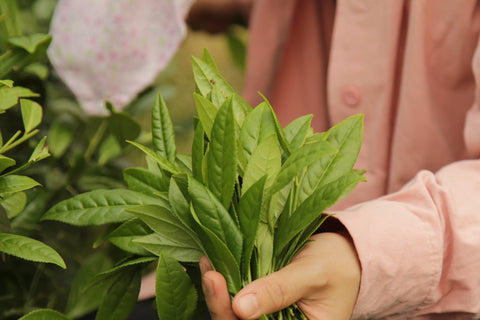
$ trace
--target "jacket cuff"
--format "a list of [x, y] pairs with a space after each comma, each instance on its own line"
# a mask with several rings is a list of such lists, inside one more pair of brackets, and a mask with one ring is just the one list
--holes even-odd
[[[433, 173], [421, 172], [414, 181], [397, 193], [372, 201], [361, 204], [346, 210], [334, 213], [334, 217], [342, 223], [350, 234], [358, 254], [362, 270], [360, 290], [353, 316], [354, 319], [380, 318], [402, 313], [401, 319], [426, 304], [440, 281], [443, 256], [443, 227], [437, 211], [443, 199], [441, 187], [431, 188], [431, 184], [435, 184]], [[432, 188], [437, 194], [432, 195]]]

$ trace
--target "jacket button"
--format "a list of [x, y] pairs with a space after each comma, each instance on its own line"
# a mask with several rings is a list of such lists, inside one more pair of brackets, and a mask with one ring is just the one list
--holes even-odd
[[358, 105], [361, 101], [361, 94], [358, 88], [353, 86], [347, 86], [343, 91], [342, 95], [343, 101], [349, 106], [353, 106], [351, 107]]

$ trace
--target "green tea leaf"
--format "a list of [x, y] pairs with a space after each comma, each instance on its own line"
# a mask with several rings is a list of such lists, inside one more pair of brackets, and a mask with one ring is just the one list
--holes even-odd
[[121, 111], [116, 111], [111, 103], [107, 102], [106, 105], [107, 108], [110, 112], [110, 116], [108, 119], [108, 125], [110, 130], [117, 139], [120, 144], [124, 144], [125, 140], [135, 140], [139, 135], [141, 131], [141, 128], [138, 122], [132, 117], [126, 113]]
[[141, 192], [147, 195], [153, 196], [159, 193], [166, 192], [168, 191], [169, 179], [165, 177], [160, 176], [146, 169], [138, 167], [132, 167], [130, 168], [124, 169], [123, 174], [124, 179], [128, 186], [130, 190]]
[[108, 235], [108, 240], [116, 246], [125, 251], [128, 252], [139, 255], [149, 255], [148, 251], [134, 241], [152, 233], [152, 231], [144, 222], [139, 219], [132, 219], [125, 222], [113, 231]]
[[279, 191], [293, 179], [299, 172], [312, 163], [317, 160], [334, 153], [338, 150], [328, 143], [323, 141], [319, 141], [311, 144], [307, 144], [300, 148], [286, 160], [282, 167], [272, 188], [272, 194]]
[[29, 133], [34, 129], [40, 124], [42, 120], [43, 110], [41, 106], [37, 103], [31, 100], [21, 99], [20, 102], [23, 122], [25, 130], [25, 133]]
[[273, 134], [259, 143], [257, 147], [253, 151], [247, 164], [243, 178], [242, 193], [255, 183], [262, 177], [266, 175], [267, 179], [265, 185], [266, 189], [270, 188], [275, 180], [281, 168], [281, 155], [276, 134]]
[[242, 274], [244, 278], [248, 278], [248, 273], [250, 261], [260, 219], [264, 190], [267, 177], [264, 176], [253, 184], [244, 194], [239, 201], [238, 210], [238, 214], [240, 229], [243, 235]]
[[199, 245], [192, 241], [188, 242], [178, 242], [174, 239], [172, 239], [167, 236], [158, 233], [154, 233], [134, 240], [135, 243], [141, 246], [153, 254], [159, 256], [163, 254], [168, 254], [175, 258], [176, 260], [184, 262], [192, 262], [197, 263], [204, 254], [203, 250], [199, 249]]
[[329, 155], [311, 164], [300, 182], [299, 191], [299, 201], [301, 202], [314, 192], [314, 190], [321, 186], [330, 182], [347, 173], [349, 173], [356, 161], [361, 145], [363, 133], [363, 115], [355, 115], [344, 120], [329, 130], [327, 140], [330, 144], [339, 149], [337, 153]]
[[274, 120], [277, 135], [285, 157], [289, 157], [291, 153], [290, 147], [286, 138], [283, 130], [273, 109], [272, 107], [266, 98], [261, 94], [260, 94], [263, 98], [268, 107], [269, 108]]
[[201, 124], [200, 120], [195, 128], [195, 133], [193, 137], [192, 148], [192, 173], [194, 178], [203, 183], [204, 181], [203, 170], [202, 166], [205, 155], [205, 133], [203, 130], [202, 122]]
[[189, 176], [188, 185], [188, 189], [192, 205], [200, 224], [215, 234], [227, 247], [232, 253], [236, 260], [237, 264], [239, 264], [241, 259], [242, 245], [242, 237], [241, 232], [228, 212], [210, 190]]
[[115, 189], [117, 190], [96, 190], [78, 195], [72, 198], [63, 201], [57, 204], [47, 211], [41, 220], [54, 220], [63, 222], [78, 226], [100, 225], [125, 221], [134, 217], [128, 210], [136, 206], [152, 204], [163, 206], [168, 205], [160, 198], [156, 198], [137, 192], [129, 190]]
[[18, 319], [19, 320], [69, 320], [71, 319], [55, 310], [49, 309], [37, 309], [25, 315]]
[[[111, 177], [107, 175], [99, 175], [95, 173], [89, 174], [91, 173], [83, 173], [79, 178], [77, 182], [78, 188], [80, 191], [85, 192], [91, 191], [99, 189], [114, 189], [118, 188], [120, 189], [124, 189], [124, 184], [119, 180], [115, 178]], [[60, 172], [59, 178], [62, 177]]]
[[0, 204], [5, 210], [7, 214], [9, 219], [12, 219], [22, 212], [22, 211], [25, 207], [27, 203], [27, 198], [25, 193], [23, 192], [15, 192], [17, 193], [12, 193], [4, 195], [3, 198], [0, 198]]
[[292, 211], [292, 204], [295, 188], [293, 188], [295, 181], [293, 180], [275, 194], [271, 194], [270, 201], [267, 208], [262, 208], [262, 221], [269, 224], [273, 228], [278, 218], [281, 214], [285, 214], [290, 215]]
[[48, 134], [49, 147], [50, 151], [54, 157], [58, 158], [62, 156], [68, 148], [73, 138], [73, 130], [71, 126], [66, 123], [59, 120], [54, 120], [49, 129]]
[[193, 231], [197, 225], [190, 212], [189, 200], [188, 189], [188, 183], [187, 176], [181, 175], [172, 176], [172, 178], [170, 181], [170, 185], [168, 194], [168, 198], [174, 213], [187, 229]]
[[328, 215], [324, 215], [316, 218], [300, 233], [293, 239], [289, 243], [279, 256], [276, 257], [276, 264], [275, 271], [279, 270], [291, 262], [291, 261], [308, 242], [311, 241], [310, 238], [320, 227], [329, 217]]
[[40, 140], [35, 148], [32, 153], [27, 163], [23, 164], [23, 165], [12, 170], [5, 174], [3, 175], [11, 175], [22, 171], [25, 170], [35, 163], [46, 158], [50, 156], [50, 154], [47, 146], [45, 145], [46, 137], [45, 137]]
[[271, 111], [266, 103], [261, 103], [247, 115], [240, 131], [240, 140], [247, 158], [248, 159], [259, 143], [276, 132], [275, 120]]
[[233, 100], [233, 109], [235, 117], [235, 120], [238, 125], [239, 128], [241, 128], [247, 115], [253, 110], [251, 106], [239, 95], [235, 93], [234, 92], [231, 96]]
[[0, 154], [0, 173], [4, 171], [5, 169], [15, 165], [16, 163], [16, 161], [15, 160], [4, 156]]
[[173, 174], [178, 174], [182, 171], [178, 168], [172, 163], [160, 155], [156, 153], [152, 150], [138, 143], [131, 141], [126, 141], [129, 143], [133, 145], [142, 151], [149, 156], [163, 169]]
[[218, 107], [206, 98], [194, 92], [194, 98], [196, 105], [198, 115], [203, 128], [208, 137], [211, 137], [211, 132], [216, 115], [218, 111]]
[[20, 14], [20, 10], [19, 5], [17, 1], [11, 0], [4, 1], [0, 2], [0, 13], [6, 17], [2, 18], [0, 27], [2, 31], [3, 36], [2, 37], [0, 46], [3, 48], [7, 47], [8, 38], [22, 34], [24, 31], [25, 24], [24, 17]]
[[34, 180], [26, 176], [12, 175], [8, 175], [4, 176], [0, 176], [0, 195], [3, 194], [13, 193], [30, 189], [37, 186], [40, 186], [40, 184]]
[[160, 94], [158, 94], [155, 101], [152, 111], [152, 139], [154, 151], [172, 163], [174, 163], [176, 158], [176, 150], [175, 135], [173, 126], [169, 112], [164, 100]]
[[[202, 249], [198, 237], [186, 227], [183, 224], [175, 215], [165, 208], [157, 206], [139, 206], [128, 211], [130, 212], [139, 218], [149, 226], [160, 238], [164, 239], [165, 247], [173, 247], [193, 249], [201, 253]], [[141, 239], [139, 243], [145, 243], [145, 239]], [[149, 247], [144, 246], [148, 251]], [[186, 260], [189, 261], [197, 261], [195, 260]]]
[[47, 137], [45, 136], [39, 141], [31, 155], [28, 161], [29, 162], [37, 162], [46, 158], [50, 156], [49, 150], [48, 146], [45, 145]]
[[13, 37], [8, 40], [10, 44], [23, 49], [27, 51], [28, 53], [33, 54], [38, 48], [40, 46], [43, 44], [49, 43], [52, 39], [51, 35], [36, 33], [38, 34], [33, 34], [29, 36]]
[[0, 88], [5, 87], [11, 88], [13, 87], [13, 83], [15, 83], [11, 80], [0, 80]]
[[147, 165], [147, 169], [151, 172], [160, 176], [166, 175], [164, 174], [167, 173], [163, 170], [161, 170], [161, 169], [157, 162], [150, 157], [151, 156], [146, 156], [145, 159]]
[[227, 98], [219, 89], [217, 86], [213, 86], [211, 92], [210, 91], [206, 97], [209, 101], [210, 101], [218, 108], [224, 103]]
[[122, 147], [115, 136], [111, 134], [104, 139], [100, 145], [98, 152], [98, 165], [103, 166], [110, 161], [118, 157], [122, 154]]
[[192, 319], [197, 303], [197, 293], [194, 285], [189, 276], [181, 265], [172, 257], [167, 254], [163, 254], [159, 256], [156, 274], [156, 303], [159, 319], [186, 320]]
[[132, 259], [122, 263], [108, 270], [96, 274], [94, 278], [87, 284], [87, 287], [98, 283], [101, 281], [118, 276], [127, 271], [133, 270], [143, 264], [152, 262], [158, 258], [154, 257], [139, 257], [141, 258]]
[[198, 91], [202, 96], [206, 97], [215, 85], [221, 93], [226, 97], [230, 96], [234, 91], [231, 87], [220, 74], [215, 64], [213, 59], [208, 51], [205, 49], [201, 60], [195, 57], [192, 57], [192, 64], [196, 86]]
[[[205, 252], [210, 261], [213, 268], [224, 276], [226, 280], [228, 289], [230, 293], [235, 294], [241, 289], [241, 278], [238, 260], [237, 260], [229, 249], [221, 239], [206, 227], [200, 224], [199, 220], [200, 227], [198, 230], [198, 234]], [[198, 219], [194, 209], [192, 207], [192, 214]]]
[[0, 113], [2, 113], [6, 110], [14, 106], [18, 103], [18, 98], [34, 97], [38, 97], [39, 95], [26, 88], [20, 87], [16, 87], [10, 88], [6, 87], [2, 87], [0, 90]]
[[237, 163], [236, 156], [236, 142], [234, 118], [233, 117], [232, 100], [228, 99], [222, 106], [216, 116], [212, 129], [210, 148], [207, 154], [207, 185], [212, 192], [221, 202], [226, 209], [230, 208], [231, 199], [233, 194], [236, 177], [236, 167]]
[[44, 214], [49, 198], [48, 192], [44, 189], [37, 189], [35, 190], [30, 190], [26, 192], [27, 196], [27, 204], [20, 214], [13, 219], [11, 224], [13, 233], [26, 236], [30, 235], [32, 231], [38, 228], [37, 224], [43, 214]]
[[192, 319], [202, 319], [206, 318], [206, 315], [208, 311], [206, 304], [201, 282], [201, 272], [200, 268], [198, 264], [184, 264], [183, 266], [193, 283], [197, 291], [198, 296], [197, 301], [197, 305], [193, 315]]
[[258, 227], [257, 236], [255, 241], [255, 245], [257, 249], [257, 273], [256, 271], [257, 278], [267, 275], [273, 271], [273, 265], [274, 240], [274, 236], [269, 225], [265, 223], [261, 222]]
[[188, 154], [178, 153], [176, 155], [176, 159], [175, 164], [181, 171], [189, 175], [192, 175], [192, 156]]
[[275, 236], [275, 256], [277, 256], [289, 241], [295, 237], [300, 232], [308, 226], [312, 221], [318, 217], [328, 208], [334, 204], [349, 192], [361, 181], [366, 180], [363, 176], [356, 174], [348, 174], [319, 188], [309, 197], [305, 201], [299, 205], [292, 215], [281, 215], [279, 221], [277, 230]]
[[3, 206], [0, 203], [0, 233], [11, 233], [11, 226], [10, 221], [7, 215], [7, 213]]
[[[219, 108], [228, 98], [232, 99], [233, 112], [235, 121], [239, 128], [241, 128], [245, 119], [247, 115], [252, 109], [244, 99], [240, 96], [234, 92], [228, 95], [227, 96], [221, 93], [217, 86], [213, 86], [212, 91], [204, 98], [203, 107], [202, 105], [199, 107], [208, 108], [206, 111], [209, 112], [209, 118], [211, 118], [213, 124], [213, 119], [215, 118], [216, 112]], [[201, 97], [200, 95], [197, 96]]]
[[313, 134], [306, 138], [306, 143], [313, 143], [319, 141], [327, 141], [328, 135], [329, 135], [329, 131], [325, 131], [327, 132], [318, 132]]
[[51, 263], [55, 264], [65, 269], [66, 267], [65, 263], [59, 254], [53, 249], [47, 245], [37, 240], [22, 236], [13, 234], [0, 233], [0, 251], [23, 259], [36, 262]]
[[289, 142], [290, 148], [293, 152], [303, 145], [309, 132], [311, 128], [310, 126], [313, 115], [306, 115], [301, 117], [294, 120], [284, 128], [285, 136], [288, 142]]
[[38, 63], [33, 63], [26, 65], [23, 69], [25, 72], [33, 75], [37, 77], [43, 81], [48, 81], [49, 72], [49, 68], [44, 64], [37, 62]]
[[141, 278], [141, 273], [136, 270], [128, 270], [117, 276], [116, 279], [106, 293], [96, 315], [96, 320], [122, 320], [127, 319], [137, 303], [138, 294], [140, 290]]
[[101, 283], [86, 288], [87, 285], [96, 274], [112, 267], [112, 263], [104, 253], [99, 252], [88, 257], [86, 260], [82, 261], [80, 268], [76, 273], [72, 283], [64, 313], [69, 317], [76, 319], [81, 317], [97, 309], [101, 301], [104, 294], [104, 291]]

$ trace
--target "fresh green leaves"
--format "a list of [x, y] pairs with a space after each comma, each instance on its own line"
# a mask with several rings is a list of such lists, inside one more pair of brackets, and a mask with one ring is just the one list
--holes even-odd
[[176, 158], [176, 148], [174, 131], [172, 122], [166, 105], [161, 95], [158, 95], [155, 101], [152, 111], [152, 135], [154, 150], [164, 158], [168, 160], [169, 162], [174, 163]]
[[50, 309], [40, 309], [33, 311], [22, 317], [18, 319], [20, 320], [70, 320], [69, 318], [57, 311]]
[[142, 193], [129, 190], [119, 190], [97, 190], [81, 194], [77, 196], [59, 203], [46, 212], [41, 220], [56, 220], [79, 226], [100, 225], [111, 223], [120, 222], [133, 218], [133, 215], [127, 211], [133, 207], [150, 204], [164, 205], [164, 200], [146, 195]]
[[0, 194], [8, 194], [26, 190], [34, 187], [39, 185], [39, 183], [30, 178], [26, 176], [12, 175], [8, 175], [6, 176], [0, 176]]
[[234, 189], [236, 177], [236, 145], [235, 124], [234, 120], [232, 98], [226, 100], [218, 112], [212, 128], [210, 147], [207, 154], [206, 169], [206, 178], [207, 186], [220, 201], [225, 208], [229, 208]]
[[42, 108], [39, 104], [35, 102], [30, 100], [22, 99], [20, 102], [25, 132], [28, 133], [37, 127], [41, 123], [42, 117]]
[[37, 240], [22, 236], [13, 234], [0, 233], [0, 251], [24, 259], [37, 262], [53, 263], [65, 269], [66, 266], [63, 260], [55, 250], [48, 246]]
[[[348, 194], [359, 182], [364, 181], [363, 172], [353, 169], [361, 144], [363, 128], [363, 115], [358, 115], [348, 118], [324, 133], [313, 133], [311, 126], [312, 115], [301, 116], [282, 129], [270, 103], [266, 100], [253, 109], [238, 95], [219, 73], [209, 53], [205, 51], [202, 58], [192, 58], [196, 89], [194, 96], [199, 118], [194, 121], [195, 129], [191, 156], [177, 154], [174, 130], [166, 104], [160, 95], [156, 98], [152, 112], [152, 149], [136, 141], [129, 142], [147, 155], [148, 168], [128, 168], [124, 170], [124, 178], [130, 190], [99, 190], [79, 195], [58, 204], [49, 210], [42, 219], [58, 220], [80, 226], [123, 223], [106, 237], [118, 247], [143, 258], [135, 258], [99, 275], [96, 280], [112, 280], [120, 272], [126, 276], [111, 286], [99, 310], [100, 319], [110, 319], [118, 311], [111, 311], [113, 303], [131, 300], [139, 281], [133, 273], [135, 266], [158, 258], [156, 274], [157, 309], [160, 319], [193, 319], [199, 295], [185, 267], [198, 262], [202, 255], [207, 255], [214, 269], [222, 273], [226, 280], [229, 292], [234, 295], [244, 286], [254, 280], [284, 267], [305, 244], [327, 216], [324, 211]], [[282, 315], [301, 314], [300, 310], [293, 305]], [[13, 165], [9, 159], [0, 159], [0, 164], [6, 167]], [[128, 301], [123, 312], [127, 312], [131, 306]]]
[[23, 49], [27, 51], [28, 53], [33, 54], [38, 48], [46, 43], [48, 44], [51, 40], [51, 36], [50, 35], [42, 34], [34, 34], [30, 36], [28, 36], [14, 37], [9, 39], [10, 44], [16, 47], [22, 48]]
[[9, 109], [17, 104], [19, 99], [22, 98], [32, 97], [36, 97], [39, 95], [26, 88], [20, 87], [1, 86], [0, 89], [0, 113], [4, 113], [8, 109]]
[[45, 55], [47, 49], [52, 39], [51, 35], [37, 33], [27, 36], [9, 37], [7, 45], [9, 47], [7, 52], [2, 55], [2, 64], [0, 64], [0, 78], [2, 78], [9, 74], [13, 70], [18, 70], [35, 62]]
[[127, 319], [131, 311], [132, 311], [136, 304], [141, 282], [141, 273], [134, 269], [118, 275], [113, 279], [111, 287], [107, 291], [97, 312], [96, 320], [120, 320]]
[[227, 246], [237, 262], [238, 264], [241, 258], [242, 236], [236, 223], [226, 209], [209, 189], [192, 178], [189, 181], [188, 190], [191, 201], [192, 210], [197, 221], [201, 226], [210, 231]]
[[192, 282], [182, 266], [172, 257], [167, 254], [159, 254], [159, 258], [156, 273], [156, 303], [158, 314], [160, 319], [174, 319], [185, 320], [192, 319], [197, 303], [197, 292]]
[[184, 262], [198, 262], [203, 253], [198, 237], [181, 223], [181, 221], [168, 209], [164, 207], [151, 205], [147, 206], [134, 207], [128, 211], [133, 214], [146, 224], [149, 228], [156, 233], [136, 239], [134, 242], [139, 244], [149, 251], [155, 254], [163, 251], [173, 256], [178, 260]]

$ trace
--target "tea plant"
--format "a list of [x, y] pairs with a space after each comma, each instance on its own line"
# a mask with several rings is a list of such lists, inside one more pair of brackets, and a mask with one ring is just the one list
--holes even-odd
[[[20, 102], [24, 131], [19, 130], [4, 143], [0, 130], [0, 252], [16, 256], [25, 259], [40, 262], [47, 262], [56, 264], [63, 268], [66, 267], [64, 261], [57, 252], [48, 246], [34, 239], [12, 233], [10, 220], [17, 216], [26, 206], [27, 198], [24, 191], [40, 185], [30, 177], [18, 174], [37, 162], [50, 156], [44, 137], [36, 146], [27, 162], [10, 170], [8, 170], [18, 164], [15, 159], [5, 156], [7, 152], [28, 140], [38, 133], [36, 127], [40, 124], [42, 116], [42, 109], [40, 105], [30, 99], [21, 99]], [[38, 95], [25, 88], [13, 86], [13, 81], [3, 80], [0, 84], [0, 114], [6, 112], [6, 110], [16, 105], [18, 98], [33, 97]]]
[[[121, 170], [132, 165], [123, 157], [135, 147], [125, 144], [125, 139], [139, 139], [141, 129], [139, 124], [128, 114], [111, 109], [110, 116], [102, 118], [87, 117], [75, 102], [70, 92], [51, 69], [46, 52], [53, 37], [47, 34], [49, 17], [55, 5], [56, 0], [1, 0], [0, 5], [0, 79], [12, 79], [0, 81], [0, 285], [0, 319], [17, 319], [30, 311], [42, 308], [61, 310], [73, 318], [80, 316], [98, 308], [100, 293], [80, 292], [77, 288], [81, 280], [91, 273], [95, 274], [112, 266], [112, 254], [117, 260], [120, 249], [112, 250], [112, 246], [104, 246], [93, 251], [92, 244], [102, 228], [76, 228], [53, 222], [39, 222], [41, 216], [54, 204], [75, 194], [98, 188], [124, 188]], [[36, 310], [33, 316], [40, 318], [43, 314]], [[46, 318], [53, 319], [49, 312]]]
[[[198, 113], [191, 155], [177, 153], [174, 131], [168, 110], [161, 96], [157, 96], [152, 113], [152, 149], [137, 142], [129, 141], [146, 154], [148, 168], [127, 168], [123, 173], [129, 189], [100, 190], [84, 193], [55, 205], [43, 216], [43, 220], [55, 220], [79, 226], [119, 224], [106, 238], [120, 248], [132, 254], [131, 258], [118, 264], [112, 269], [97, 275], [91, 285], [101, 282], [106, 283], [108, 289], [97, 313], [97, 319], [125, 319], [134, 306], [140, 286], [140, 269], [147, 263], [157, 260], [156, 283], [156, 306], [160, 319], [198, 319], [202, 297], [198, 287], [199, 279], [197, 264], [202, 255], [207, 255], [214, 269], [225, 275], [229, 291], [232, 296], [251, 281], [280, 269], [290, 262], [327, 217], [323, 212], [350, 192], [359, 182], [364, 181], [363, 171], [353, 169], [361, 145], [363, 128], [363, 115], [356, 115], [346, 119], [326, 132], [314, 133], [310, 125], [312, 115], [301, 116], [282, 129], [267, 99], [253, 109], [235, 92], [219, 73], [211, 56], [206, 50], [201, 58], [192, 58], [196, 89], [194, 95]], [[297, 305], [293, 305], [272, 315], [263, 315], [261, 319], [306, 319]]]

